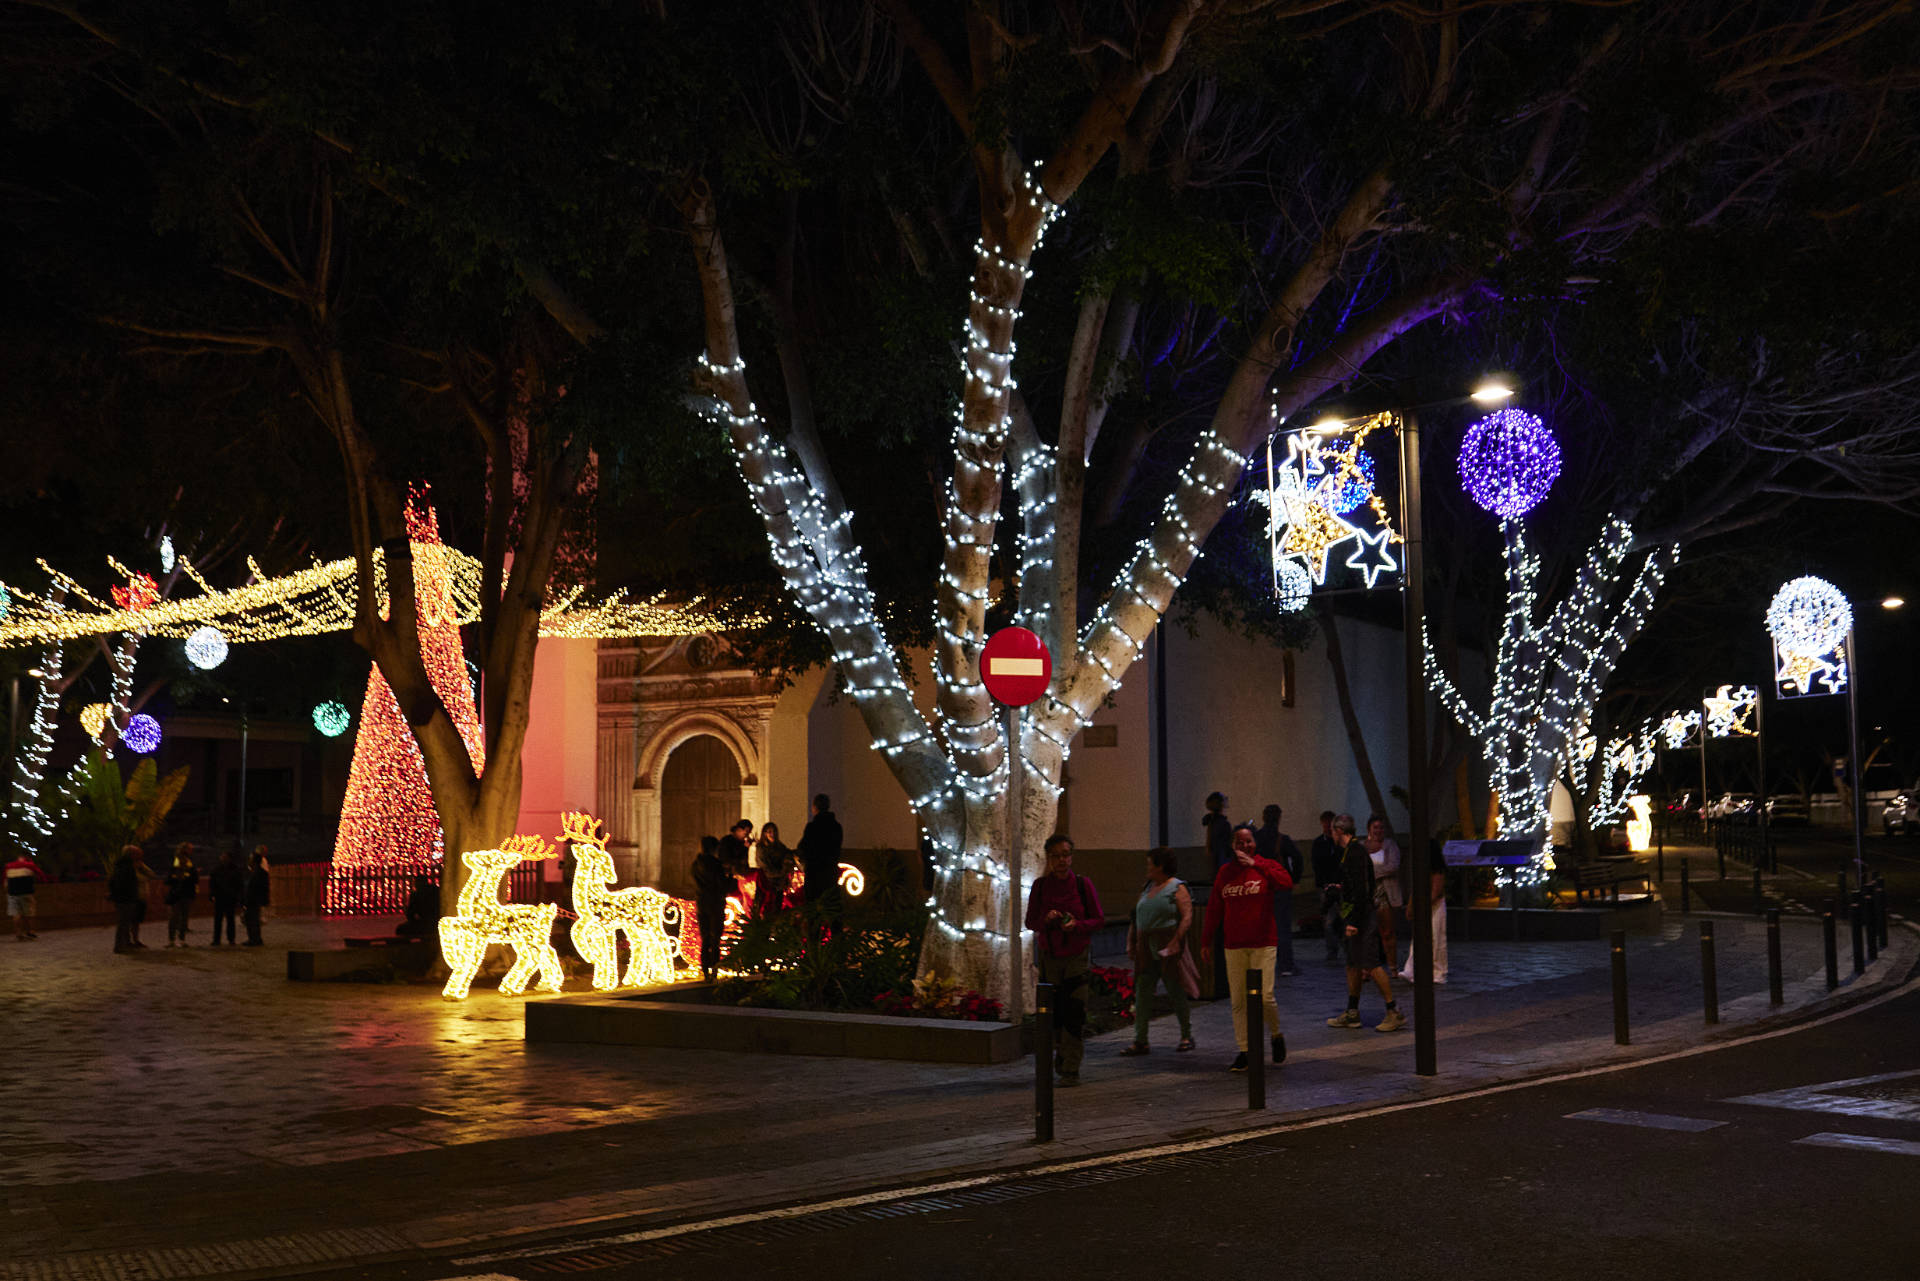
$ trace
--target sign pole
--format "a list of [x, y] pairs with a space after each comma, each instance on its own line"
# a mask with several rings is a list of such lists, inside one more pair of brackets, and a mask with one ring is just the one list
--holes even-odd
[[1399, 428], [1403, 553], [1403, 591], [1407, 709], [1410, 870], [1412, 893], [1408, 896], [1413, 936], [1415, 1073], [1422, 1076], [1437, 1075], [1437, 1055], [1434, 1020], [1432, 905], [1427, 725], [1427, 686], [1423, 638], [1425, 616], [1419, 425], [1413, 414], [1401, 414]]
[[1766, 689], [1756, 684], [1754, 714], [1758, 772], [1757, 819], [1759, 838], [1759, 852], [1755, 862], [1756, 869], [1763, 865], [1772, 871], [1768, 840], [1770, 791], [1768, 783], [1765, 750], [1764, 705]]
[[[1018, 1025], [1026, 1013], [1027, 996], [1024, 957], [1024, 903], [1025, 881], [1022, 863], [1022, 819], [1024, 783], [1024, 762], [1020, 749], [1021, 707], [1009, 705], [1007, 712], [1009, 762], [1008, 841], [1007, 866], [1009, 881], [1008, 893], [1010, 976], [1008, 1021]], [[1036, 1056], [1043, 1057], [1050, 1051], [1036, 1044]]]
[[1854, 833], [1854, 869], [1856, 885], [1864, 885], [1865, 783], [1865, 767], [1857, 711], [1857, 690], [1859, 670], [1854, 630], [1850, 627], [1846, 637], [1848, 738], [1850, 765], [1853, 778], [1852, 814]]

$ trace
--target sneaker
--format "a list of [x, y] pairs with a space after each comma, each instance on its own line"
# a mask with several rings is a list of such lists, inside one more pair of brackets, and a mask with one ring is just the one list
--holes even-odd
[[1243, 1072], [1248, 1070], [1248, 1054], [1240, 1051], [1227, 1069], [1231, 1072]]
[[1276, 1065], [1283, 1064], [1286, 1058], [1287, 1052], [1284, 1035], [1275, 1035], [1271, 1040], [1271, 1052], [1272, 1062]]
[[1063, 1072], [1058, 1075], [1057, 1086], [1069, 1088], [1077, 1086], [1081, 1083], [1079, 1073], [1069, 1073]]
[[1362, 1024], [1357, 1009], [1348, 1009], [1339, 1014], [1326, 1020], [1327, 1026], [1334, 1028], [1359, 1028]]
[[1375, 1030], [1384, 1033], [1400, 1030], [1406, 1026], [1407, 1021], [1403, 1014], [1397, 1009], [1389, 1009], [1384, 1014]]

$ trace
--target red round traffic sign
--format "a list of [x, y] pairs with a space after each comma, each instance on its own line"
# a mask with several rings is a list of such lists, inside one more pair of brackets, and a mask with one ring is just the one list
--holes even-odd
[[1034, 633], [1022, 627], [1005, 627], [988, 639], [982, 651], [981, 664], [982, 678], [990, 695], [998, 701], [1009, 706], [1025, 706], [1037, 700], [1046, 692], [1051, 678], [1052, 662], [1050, 653], [1043, 641]]

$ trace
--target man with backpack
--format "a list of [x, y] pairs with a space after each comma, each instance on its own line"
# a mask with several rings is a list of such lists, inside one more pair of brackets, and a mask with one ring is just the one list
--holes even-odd
[[1073, 871], [1073, 841], [1063, 833], [1054, 833], [1044, 843], [1048, 871], [1032, 883], [1024, 924], [1034, 934], [1034, 951], [1040, 982], [1052, 985], [1054, 994], [1055, 1068], [1062, 1086], [1077, 1085], [1083, 1055], [1090, 945], [1093, 933], [1106, 921], [1093, 882]]

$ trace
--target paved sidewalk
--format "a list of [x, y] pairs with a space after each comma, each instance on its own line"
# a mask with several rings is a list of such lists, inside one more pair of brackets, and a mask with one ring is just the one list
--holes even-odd
[[[1454, 942], [1450, 982], [1438, 991], [1439, 1078], [1412, 1075], [1412, 1032], [1377, 1035], [1378, 994], [1362, 999], [1367, 1031], [1332, 1031], [1323, 1020], [1344, 1006], [1344, 973], [1315, 961], [1317, 942], [1302, 940], [1303, 973], [1279, 986], [1291, 1058], [1269, 1081], [1269, 1110], [1248, 1113], [1243, 1079], [1222, 1070], [1233, 1052], [1225, 1001], [1196, 1007], [1197, 1053], [1174, 1054], [1172, 1021], [1155, 1022], [1153, 1055], [1122, 1060], [1126, 1029], [1091, 1041], [1081, 1089], [1058, 1092], [1057, 1143], [1031, 1142], [1031, 1061], [985, 1068], [591, 1046], [528, 1046], [521, 1038], [521, 1003], [482, 990], [464, 1004], [442, 1003], [433, 985], [288, 984], [283, 948], [320, 945], [366, 929], [366, 922], [273, 921], [266, 950], [161, 949], [114, 957], [108, 930], [65, 930], [29, 944], [0, 943], [0, 1012], [12, 1098], [0, 1153], [0, 1277], [261, 1274], [414, 1249], [454, 1249], [591, 1222], [667, 1221], [851, 1190], [1107, 1152], [1428, 1096], [1703, 1042], [1698, 946], [1692, 925], [1671, 913], [1662, 929], [1629, 942], [1634, 1047], [1613, 1046], [1606, 943]], [[1783, 1015], [1766, 1006], [1763, 928], [1754, 919], [1717, 918], [1723, 1038]], [[1792, 920], [1784, 931], [1788, 1018], [1827, 1007], [1817, 925]], [[1920, 937], [1902, 928], [1873, 970], [1844, 984], [1839, 1001], [1905, 979], [1920, 954]]]

